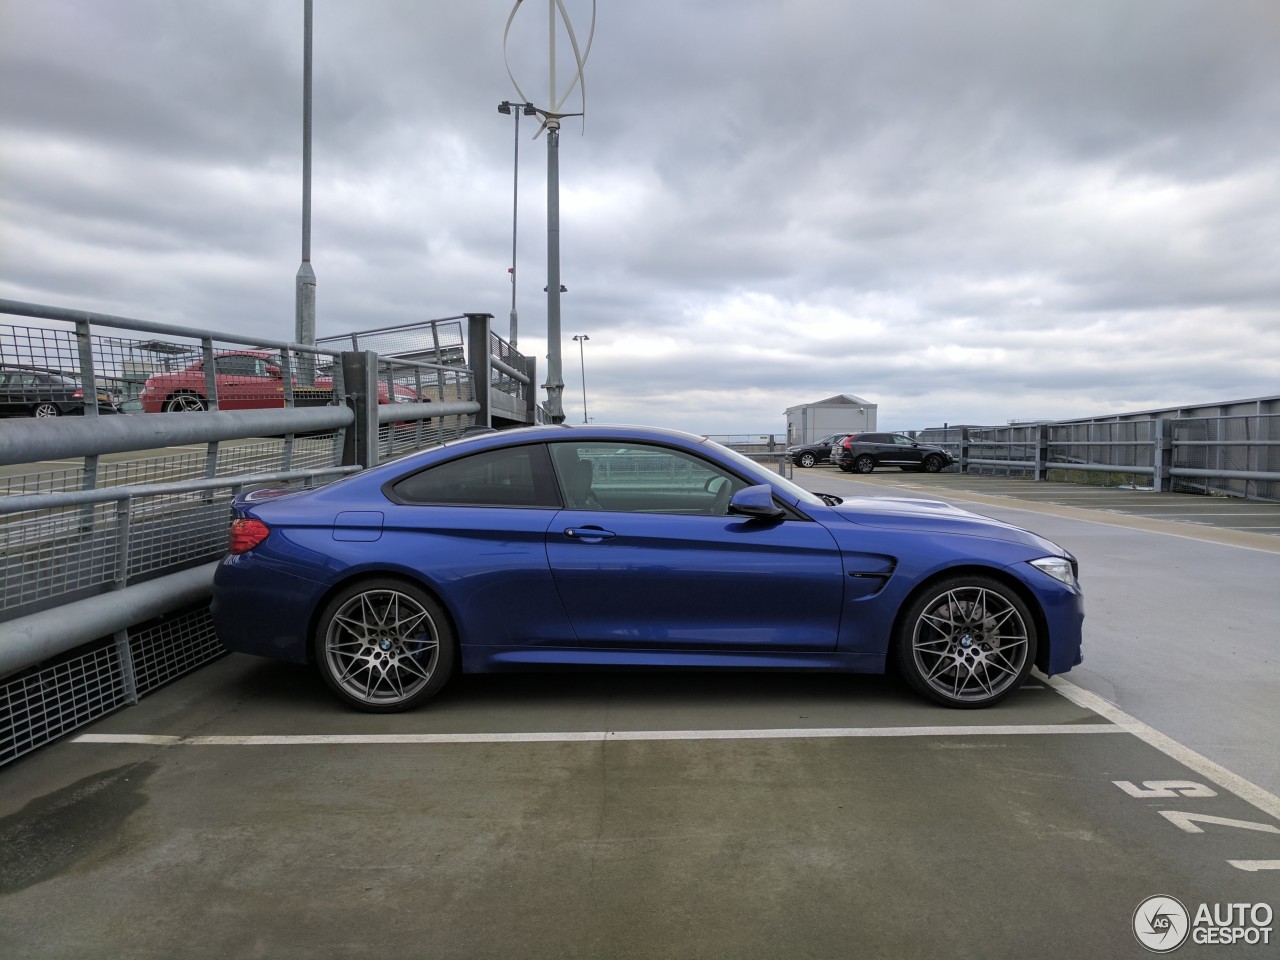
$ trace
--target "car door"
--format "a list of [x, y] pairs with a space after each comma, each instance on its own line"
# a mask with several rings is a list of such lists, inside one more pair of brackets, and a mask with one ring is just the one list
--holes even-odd
[[284, 407], [283, 380], [268, 374], [266, 362], [262, 358], [247, 354], [230, 354], [215, 357], [215, 370], [218, 394], [218, 407], [225, 410]]
[[922, 461], [922, 454], [917, 444], [908, 437], [894, 434], [892, 438], [894, 442], [893, 456], [895, 465], [918, 467]]
[[16, 372], [0, 370], [0, 416], [19, 416], [25, 414], [27, 409], [23, 399], [21, 385], [17, 381]]
[[559, 511], [560, 499], [545, 448], [538, 443], [475, 453], [433, 465], [402, 478], [385, 489], [390, 501], [376, 547], [405, 566], [448, 578], [447, 594], [454, 615], [467, 629], [463, 642], [469, 646], [572, 646], [576, 638], [549, 572], [546, 551], [547, 531]]
[[748, 483], [723, 466], [685, 451], [653, 443], [568, 441], [549, 444], [565, 505], [547, 530], [547, 554], [554, 580], [580, 644], [597, 648], [671, 651], [834, 650], [843, 600], [843, 574], [839, 550], [825, 527], [797, 515], [783, 521], [764, 521], [726, 515], [728, 499]]

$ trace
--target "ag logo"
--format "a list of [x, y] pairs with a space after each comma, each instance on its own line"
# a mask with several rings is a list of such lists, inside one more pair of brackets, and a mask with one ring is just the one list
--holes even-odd
[[1186, 941], [1189, 931], [1189, 914], [1181, 902], [1172, 897], [1160, 895], [1147, 898], [1137, 908], [1132, 920], [1134, 933], [1140, 944], [1148, 950], [1157, 953], [1168, 953], [1174, 951]]

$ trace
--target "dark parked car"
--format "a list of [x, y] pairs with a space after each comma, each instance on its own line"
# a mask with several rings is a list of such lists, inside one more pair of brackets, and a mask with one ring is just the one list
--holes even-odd
[[920, 443], [901, 434], [883, 433], [860, 433], [845, 438], [831, 447], [830, 458], [843, 472], [871, 473], [877, 466], [894, 466], [902, 469], [936, 473], [955, 462], [954, 457], [941, 447]]
[[841, 441], [850, 434], [840, 433], [827, 436], [813, 443], [791, 446], [787, 448], [787, 457], [789, 461], [798, 466], [805, 468], [812, 467], [819, 463], [828, 462], [831, 449], [833, 445]]
[[[0, 417], [55, 417], [71, 414], [83, 414], [85, 406], [82, 384], [75, 378], [59, 372], [42, 368], [4, 364], [0, 366]], [[117, 396], [100, 388], [97, 394], [99, 413], [119, 413]]]
[[937, 501], [817, 495], [717, 443], [672, 430], [566, 425], [508, 429], [454, 441], [310, 491], [259, 490], [236, 498], [229, 548], [214, 577], [213, 615], [219, 638], [231, 650], [315, 666], [336, 696], [359, 710], [387, 712], [411, 708], [431, 698], [456, 670], [471, 673], [554, 667], [818, 670], [881, 673], [892, 662], [915, 689], [955, 708], [990, 706], [1016, 691], [1034, 663], [1049, 675], [1067, 671], [1080, 662], [1083, 603], [1073, 556], [1045, 538]]

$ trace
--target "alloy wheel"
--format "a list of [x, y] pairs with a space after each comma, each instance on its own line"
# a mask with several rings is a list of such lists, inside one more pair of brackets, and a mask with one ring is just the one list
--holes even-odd
[[914, 622], [910, 636], [910, 664], [918, 681], [937, 699], [959, 705], [981, 705], [1001, 698], [1022, 682], [1029, 669], [1034, 647], [1034, 633], [1023, 608], [1003, 591], [980, 585], [948, 588], [925, 603]]
[[440, 661], [441, 638], [437, 624], [422, 602], [405, 592], [393, 589], [369, 589], [357, 593], [341, 604], [328, 620], [322, 643], [323, 666], [327, 678], [339, 693], [358, 706], [389, 709], [406, 706], [418, 696], [431, 681]]

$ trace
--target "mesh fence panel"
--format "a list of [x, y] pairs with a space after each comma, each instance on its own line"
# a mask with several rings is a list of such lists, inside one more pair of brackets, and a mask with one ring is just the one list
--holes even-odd
[[[228, 410], [329, 404], [341, 388], [340, 371], [330, 354], [279, 348], [256, 348], [214, 338], [170, 337], [163, 339], [128, 338], [93, 334], [86, 337], [99, 413], [196, 411], [217, 408]], [[82, 391], [91, 378], [82, 361], [80, 339], [73, 325], [48, 321], [49, 325], [0, 324], [0, 415], [22, 416], [83, 414], [85, 404]]]
[[127, 702], [124, 674], [116, 646], [112, 640], [105, 639], [58, 660], [0, 682], [0, 766], [112, 711]]
[[138, 695], [143, 696], [162, 685], [227, 653], [217, 637], [207, 607], [200, 607], [169, 616], [159, 623], [130, 632], [130, 643]]
[[[61, 657], [0, 681], [0, 767], [131, 702], [122, 658], [114, 638], [105, 637]], [[131, 630], [128, 639], [136, 692], [140, 697], [226, 653], [215, 634], [207, 604], [172, 613], [163, 619]]]

